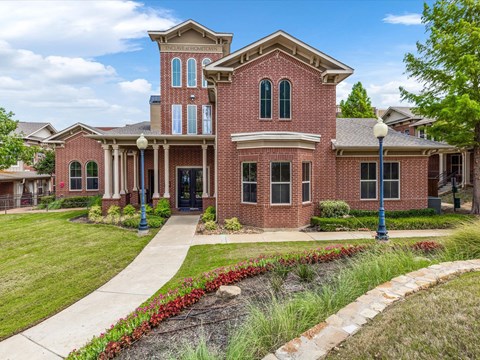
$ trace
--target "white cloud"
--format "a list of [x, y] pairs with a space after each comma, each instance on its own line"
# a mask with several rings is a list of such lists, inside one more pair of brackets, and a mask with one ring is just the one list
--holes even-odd
[[138, 2], [128, 1], [0, 1], [0, 38], [7, 41], [16, 48], [25, 48], [44, 55], [49, 54], [86, 57], [136, 50], [140, 47], [135, 40], [147, 37], [147, 30], [163, 30], [174, 26], [178, 21], [170, 11], [149, 8]]
[[413, 13], [409, 14], [399, 15], [387, 14], [385, 18], [381, 19], [386, 23], [392, 24], [411, 25], [420, 25], [422, 24], [421, 19], [422, 15], [417, 13]]
[[120, 88], [124, 91], [127, 92], [135, 92], [143, 94], [147, 94], [151, 93], [152, 89], [152, 86], [147, 80], [143, 79], [135, 79], [137, 80], [129, 81], [124, 81], [119, 83]]
[[401, 105], [408, 106], [409, 104], [401, 101], [399, 87], [403, 87], [408, 91], [417, 93], [421, 91], [422, 85], [413, 79], [411, 78], [399, 77], [399, 78], [381, 83], [372, 83], [366, 86], [368, 95], [371, 97], [373, 105], [379, 108], [387, 108], [390, 106]]

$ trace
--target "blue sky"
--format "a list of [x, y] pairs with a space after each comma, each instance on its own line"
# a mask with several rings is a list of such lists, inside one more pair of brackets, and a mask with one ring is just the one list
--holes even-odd
[[419, 21], [424, 2], [415, 0], [263, 1], [0, 1], [0, 106], [16, 113], [16, 119], [27, 121], [49, 121], [59, 130], [77, 122], [83, 122], [95, 126], [120, 125], [148, 120], [148, 97], [159, 92], [159, 49], [147, 36], [146, 30], [163, 30], [190, 18], [216, 31], [234, 33], [232, 52], [277, 30], [281, 29], [354, 68], [356, 73], [337, 87], [337, 100], [345, 99], [354, 83], [361, 80], [376, 107], [385, 108], [391, 105], [401, 105], [397, 87], [404, 86], [413, 91], [420, 91], [420, 85], [404, 74], [403, 58], [406, 52], [415, 51], [415, 41], [425, 41], [425, 28]]

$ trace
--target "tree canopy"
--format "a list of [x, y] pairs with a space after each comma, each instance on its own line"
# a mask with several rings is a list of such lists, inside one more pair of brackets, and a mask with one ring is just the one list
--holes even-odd
[[475, 163], [474, 168], [474, 198], [472, 212], [480, 213], [480, 171], [479, 167], [480, 153], [480, 2], [476, 0], [439, 0], [431, 7], [425, 4], [422, 19], [426, 27], [428, 37], [424, 44], [417, 42], [417, 54], [407, 53], [404, 59], [407, 74], [414, 78], [422, 84], [422, 91], [417, 94], [409, 92], [405, 88], [400, 88], [402, 99], [415, 103], [414, 112], [423, 116], [436, 119], [429, 131], [435, 138], [446, 141], [450, 144], [461, 148], [466, 147], [473, 147]]
[[17, 127], [17, 121], [13, 120], [14, 113], [8, 112], [3, 108], [0, 108], [0, 170], [9, 168], [10, 166], [14, 165], [21, 160], [27, 163], [31, 163], [34, 155], [36, 151], [36, 147], [25, 146], [24, 141], [20, 135], [14, 133]]
[[341, 116], [345, 118], [371, 118], [375, 117], [375, 115], [372, 108], [371, 101], [367, 94], [366, 89], [363, 87], [361, 82], [358, 82], [353, 85], [352, 90], [348, 97], [346, 101], [342, 100], [340, 103], [341, 112]]
[[52, 150], [46, 149], [41, 151], [41, 154], [43, 154], [36, 164], [33, 165], [34, 169], [36, 170], [38, 174], [45, 174], [52, 175], [55, 171], [55, 152]]

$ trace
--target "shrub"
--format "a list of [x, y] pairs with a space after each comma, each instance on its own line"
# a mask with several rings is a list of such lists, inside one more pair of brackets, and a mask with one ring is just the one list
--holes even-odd
[[202, 221], [205, 223], [216, 220], [216, 211], [215, 207], [211, 206], [207, 207], [207, 208], [202, 216]]
[[160, 199], [154, 211], [154, 214], [161, 217], [165, 218], [169, 218], [170, 217], [172, 212], [171, 210], [170, 203], [168, 200], [168, 199], [163, 198], [161, 199]]
[[213, 221], [208, 221], [206, 222], [205, 223], [205, 229], [211, 231], [213, 231], [217, 229], [217, 226], [215, 222]]
[[465, 224], [464, 226], [460, 227], [451, 235], [447, 239], [444, 244], [445, 248], [445, 253], [448, 260], [457, 260], [476, 259], [480, 258], [480, 219], [470, 224]]
[[61, 208], [69, 208], [86, 207], [89, 205], [91, 197], [87, 196], [73, 196], [75, 197], [62, 198]]
[[147, 223], [150, 228], [159, 228], [165, 223], [165, 219], [161, 217], [157, 216], [148, 216], [147, 219]]
[[[385, 213], [386, 218], [404, 218], [408, 217], [429, 216], [433, 216], [437, 215], [434, 209], [426, 208], [428, 209], [413, 209], [409, 210], [387, 211]], [[355, 210], [351, 209], [349, 215], [357, 217], [378, 217], [378, 211], [364, 210]]]
[[349, 214], [350, 208], [346, 202], [342, 201], [330, 200], [321, 201], [319, 206], [320, 208], [321, 216], [325, 218], [338, 218]]
[[138, 216], [131, 216], [133, 217], [126, 218], [122, 221], [122, 225], [129, 228], [138, 228], [140, 223], [140, 217]]
[[88, 218], [90, 221], [99, 222], [103, 219], [102, 209], [101, 206], [92, 206], [89, 210], [88, 214]]
[[87, 205], [88, 207], [95, 206], [101, 206], [102, 204], [102, 197], [101, 195], [98, 195], [90, 197], [89, 196]]
[[234, 217], [230, 219], [225, 219], [224, 225], [225, 229], [232, 231], [237, 231], [241, 229], [242, 227], [237, 217]]
[[130, 204], [127, 204], [123, 209], [123, 215], [128, 216], [132, 216], [136, 214], [136, 210], [134, 206]]
[[300, 264], [294, 269], [294, 273], [299, 277], [301, 281], [306, 282], [312, 282], [315, 277], [315, 272], [313, 268], [309, 265], [305, 264]]
[[111, 205], [107, 211], [107, 214], [111, 216], [120, 216], [120, 207], [116, 205]]
[[56, 210], [62, 208], [62, 204], [64, 199], [58, 199], [48, 204], [48, 209], [51, 210]]
[[149, 215], [153, 214], [154, 209], [149, 205], [147, 204], [145, 204], [145, 211], [147, 215]]
[[40, 197], [39, 205], [43, 205], [45, 206], [55, 201], [55, 195], [48, 195], [50, 196], [46, 196]]

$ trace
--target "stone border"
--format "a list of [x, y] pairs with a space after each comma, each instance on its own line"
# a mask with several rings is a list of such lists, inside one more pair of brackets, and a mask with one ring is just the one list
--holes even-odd
[[473, 271], [480, 271], [480, 259], [472, 260], [440, 263], [394, 278], [390, 281], [380, 285], [364, 294], [348, 305], [329, 317], [323, 322], [308, 330], [301, 335], [282, 346], [273, 354], [268, 354], [263, 360], [303, 360], [323, 359], [335, 347], [339, 345], [350, 336], [356, 333], [365, 324], [393, 303], [415, 292], [431, 287], [452, 276]]

